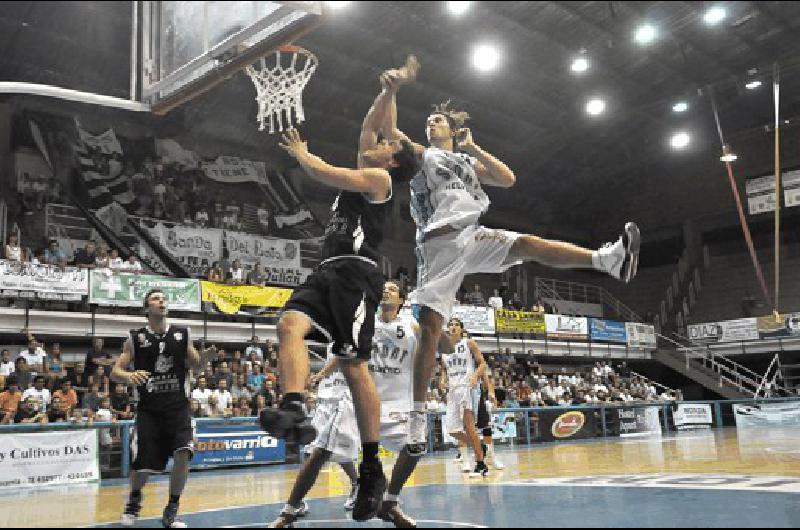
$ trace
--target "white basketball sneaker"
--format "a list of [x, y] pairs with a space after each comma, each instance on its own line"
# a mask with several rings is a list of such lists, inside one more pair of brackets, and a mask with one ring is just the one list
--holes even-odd
[[634, 223], [630, 222], [625, 225], [624, 234], [614, 243], [609, 243], [595, 253], [593, 264], [597, 269], [607, 273], [616, 279], [628, 283], [637, 275], [641, 240], [641, 236], [638, 226]]
[[348, 512], [353, 511], [355, 504], [358, 491], [358, 485], [354, 483], [351, 487], [351, 492], [349, 496], [344, 505], [344, 510]]
[[428, 453], [427, 412], [411, 411], [409, 415], [409, 433], [407, 450], [411, 456], [420, 456]]

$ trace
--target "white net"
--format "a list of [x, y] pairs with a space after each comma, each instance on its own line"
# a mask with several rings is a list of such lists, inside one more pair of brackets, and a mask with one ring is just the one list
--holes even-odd
[[265, 130], [268, 121], [270, 134], [289, 128], [295, 123], [302, 123], [305, 119], [302, 101], [303, 90], [319, 64], [317, 58], [313, 53], [298, 47], [285, 46], [270, 56], [262, 58], [257, 63], [246, 68], [246, 72], [252, 80], [257, 90], [256, 100], [258, 104], [258, 114], [259, 131]]

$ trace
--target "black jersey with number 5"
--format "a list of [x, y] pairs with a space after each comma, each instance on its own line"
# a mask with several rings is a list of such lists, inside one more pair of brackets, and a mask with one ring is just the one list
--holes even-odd
[[149, 327], [131, 331], [133, 361], [134, 369], [146, 371], [151, 374], [147, 382], [135, 388], [139, 399], [138, 410], [163, 411], [189, 406], [189, 395], [187, 373], [187, 361], [189, 338], [188, 328], [170, 326], [164, 335], [154, 333]]

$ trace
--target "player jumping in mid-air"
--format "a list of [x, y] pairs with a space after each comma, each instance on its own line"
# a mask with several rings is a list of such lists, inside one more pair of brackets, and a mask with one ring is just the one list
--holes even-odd
[[[317, 434], [307, 416], [304, 405], [304, 395], [309, 369], [309, 363], [305, 340], [307, 336], [333, 344], [333, 353], [343, 359], [339, 364], [351, 392], [362, 444], [363, 459], [359, 472], [359, 488], [353, 512], [354, 520], [361, 521], [372, 519], [381, 508], [386, 481], [378, 456], [380, 425], [380, 400], [367, 364], [371, 356], [375, 312], [380, 302], [384, 279], [379, 267], [384, 226], [391, 209], [393, 180], [408, 180], [415, 171], [417, 162], [410, 144], [404, 141], [378, 142], [391, 94], [385, 86], [364, 120], [359, 147], [358, 169], [335, 168], [310, 152], [296, 130], [289, 131], [281, 145], [312, 178], [340, 190], [327, 226], [322, 251], [323, 260], [304, 285], [297, 289], [286, 305], [278, 325], [281, 380], [285, 395], [280, 410], [267, 409], [260, 416], [261, 426], [274, 437], [305, 444], [311, 443]], [[418, 63], [410, 59], [393, 79], [399, 84], [413, 81]]]
[[[412, 144], [421, 161], [420, 169], [411, 182], [411, 212], [417, 226], [418, 285], [412, 299], [420, 306], [419, 321], [422, 331], [420, 349], [415, 368], [414, 411], [411, 418], [412, 441], [419, 451], [424, 451], [427, 434], [425, 411], [426, 392], [436, 363], [436, 350], [444, 323], [450, 316], [455, 296], [467, 273], [500, 273], [519, 263], [532, 261], [555, 268], [576, 269], [595, 269], [627, 283], [636, 276], [641, 237], [636, 223], [627, 223], [622, 234], [617, 241], [594, 251], [568, 243], [502, 230], [489, 229], [479, 224], [480, 217], [488, 211], [490, 201], [482, 186], [511, 187], [516, 183], [516, 175], [504, 163], [477, 145], [465, 123], [469, 117], [466, 113], [453, 110], [446, 103], [436, 107], [426, 120], [426, 132], [430, 147]], [[395, 121], [385, 126], [392, 140], [408, 141], [408, 137], [396, 128], [396, 103], [392, 98], [392, 109], [387, 115]]]

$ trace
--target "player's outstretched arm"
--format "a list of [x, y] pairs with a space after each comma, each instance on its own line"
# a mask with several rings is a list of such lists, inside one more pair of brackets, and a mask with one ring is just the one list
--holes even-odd
[[489, 186], [508, 188], [512, 187], [516, 182], [516, 177], [514, 173], [508, 166], [498, 159], [478, 146], [474, 141], [470, 129], [466, 128], [458, 131], [458, 146], [460, 150], [476, 158], [478, 162], [475, 167], [476, 173], [478, 178], [482, 184]]
[[475, 360], [478, 367], [475, 372], [471, 377], [471, 387], [476, 387], [478, 380], [483, 378], [487, 372], [488, 366], [476, 341], [474, 340], [468, 340], [468, 346]]
[[283, 143], [279, 145], [299, 162], [307, 174], [317, 181], [341, 190], [363, 193], [369, 195], [372, 200], [379, 201], [384, 200], [387, 196], [391, 183], [391, 177], [386, 169], [376, 168], [350, 169], [333, 166], [308, 151], [307, 143], [302, 140], [297, 130], [293, 129], [282, 136]]

